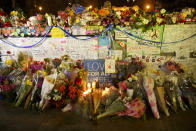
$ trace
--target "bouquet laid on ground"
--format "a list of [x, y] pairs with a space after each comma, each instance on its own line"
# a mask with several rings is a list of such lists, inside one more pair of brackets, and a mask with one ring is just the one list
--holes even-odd
[[33, 86], [32, 80], [30, 74], [31, 73], [27, 73], [27, 74], [22, 81], [22, 84], [17, 95], [17, 101], [15, 105], [16, 107], [20, 106], [27, 96], [31, 91], [31, 90]]
[[161, 73], [157, 74], [156, 78], [155, 79], [155, 86], [156, 88], [155, 89], [156, 93], [155, 93], [157, 96], [158, 103], [162, 110], [167, 115], [165, 116], [169, 116], [170, 115], [168, 109], [167, 104], [166, 106], [165, 93], [165, 89], [163, 85], [164, 83], [164, 77], [162, 76], [163, 77], [159, 76], [164, 74], [159, 74]]
[[147, 70], [147, 72], [143, 79], [143, 86], [146, 92], [149, 104], [150, 104], [150, 106], [155, 118], [159, 119], [160, 117], [157, 105], [157, 103], [154, 91], [153, 88], [154, 90], [154, 81], [150, 75], [149, 77], [149, 73]]

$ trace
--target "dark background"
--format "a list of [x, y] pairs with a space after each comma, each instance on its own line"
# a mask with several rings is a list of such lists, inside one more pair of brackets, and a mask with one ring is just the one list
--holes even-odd
[[[19, 8], [23, 9], [24, 13], [28, 15], [33, 15], [38, 12], [38, 7], [41, 6], [43, 7], [42, 13], [48, 12], [49, 13], [55, 13], [60, 10], [64, 10], [68, 5], [79, 4], [86, 6], [92, 5], [94, 7], [99, 7], [103, 6], [105, 0], [0, 0], [0, 8], [2, 8], [8, 13], [12, 10]], [[169, 11], [178, 11], [186, 7], [196, 7], [196, 0], [135, 0], [133, 3], [133, 0], [129, 0], [129, 2], [126, 1], [128, 0], [110, 0], [113, 6], [126, 6], [139, 5], [141, 9], [142, 8], [146, 8], [144, 7], [148, 4], [152, 5], [151, 6], [152, 11], [155, 8], [153, 7], [160, 8], [164, 8]]]

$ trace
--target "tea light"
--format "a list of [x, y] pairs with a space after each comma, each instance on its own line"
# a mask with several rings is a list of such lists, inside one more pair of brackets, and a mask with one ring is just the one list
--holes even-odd
[[92, 83], [92, 88], [95, 89], [96, 87], [96, 82], [94, 80]]
[[89, 94], [89, 92], [90, 94], [92, 90], [91, 89], [87, 89], [84, 93], [83, 91], [83, 95], [85, 96]]
[[103, 96], [108, 94], [109, 92], [109, 88], [107, 87], [105, 87], [105, 91], [104, 89], [102, 93]]
[[90, 89], [91, 87], [91, 83], [88, 83], [87, 85], [87, 89]]

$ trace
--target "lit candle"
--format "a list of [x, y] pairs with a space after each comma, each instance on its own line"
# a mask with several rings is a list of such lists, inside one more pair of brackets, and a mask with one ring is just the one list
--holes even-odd
[[88, 83], [87, 85], [87, 89], [90, 89], [91, 87], [91, 83]]
[[92, 88], [95, 89], [96, 87], [96, 82], [94, 80], [92, 83]]
[[108, 94], [109, 92], [109, 88], [107, 87], [105, 87], [105, 91], [104, 89], [102, 93], [103, 96]]
[[83, 94], [84, 95], [88, 95], [91, 91], [91, 89], [86, 90]]

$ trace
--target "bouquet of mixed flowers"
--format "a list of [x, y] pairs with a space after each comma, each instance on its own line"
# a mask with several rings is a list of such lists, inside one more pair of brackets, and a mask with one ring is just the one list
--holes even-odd
[[0, 81], [1, 86], [0, 84], [0, 90], [3, 96], [5, 96], [8, 100], [9, 102], [13, 102], [15, 99], [16, 95], [15, 84], [13, 84], [7, 80], [9, 79], [5, 77], [7, 76], [1, 76]]
[[22, 84], [20, 88], [16, 98], [17, 100], [15, 105], [16, 107], [20, 106], [25, 99], [31, 91], [33, 86], [32, 78], [30, 72], [28, 72], [24, 78], [22, 82]]
[[143, 86], [146, 92], [149, 104], [150, 104], [152, 112], [153, 112], [155, 118], [159, 119], [160, 117], [157, 105], [157, 103], [154, 91], [154, 81], [149, 74], [150, 73], [149, 70], [147, 70], [146, 75], [143, 76]]

